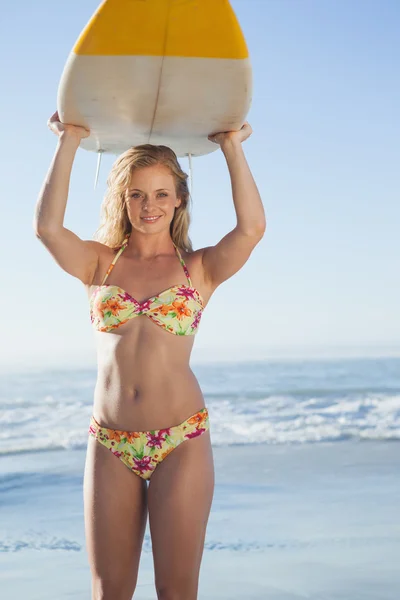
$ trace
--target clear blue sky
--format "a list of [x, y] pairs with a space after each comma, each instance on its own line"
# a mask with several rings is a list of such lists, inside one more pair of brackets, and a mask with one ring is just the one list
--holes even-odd
[[[242, 271], [219, 287], [205, 311], [192, 356], [192, 361], [292, 357], [400, 354], [399, 203], [400, 142], [399, 107], [400, 3], [395, 0], [272, 0], [232, 0], [251, 51], [254, 74], [254, 100], [248, 118], [255, 132], [245, 144], [245, 151], [262, 195], [268, 222], [266, 234]], [[56, 146], [56, 137], [47, 129], [46, 120], [55, 111], [58, 82], [68, 55], [79, 34], [99, 3], [95, 0], [72, 0], [61, 2], [23, 0], [3, 5], [0, 26], [2, 89], [0, 97], [1, 133], [0, 155], [2, 323], [1, 363], [3, 367], [95, 365], [95, 349], [85, 291], [81, 283], [61, 270], [34, 235], [32, 224], [35, 202]], [[221, 151], [194, 160], [195, 194], [190, 234], [195, 248], [218, 242], [235, 224], [229, 177]], [[84, 239], [90, 239], [97, 226], [107, 173], [115, 157], [105, 157], [97, 191], [93, 190], [96, 156], [79, 149], [73, 171], [65, 225]]]

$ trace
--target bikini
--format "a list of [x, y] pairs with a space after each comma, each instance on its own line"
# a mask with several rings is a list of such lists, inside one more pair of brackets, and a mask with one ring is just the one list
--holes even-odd
[[128, 234], [106, 273], [101, 285], [95, 289], [90, 299], [90, 313], [92, 324], [97, 331], [109, 333], [137, 316], [145, 315], [168, 332], [177, 335], [194, 335], [197, 331], [204, 306], [204, 302], [200, 293], [193, 287], [187, 267], [176, 245], [174, 244], [175, 251], [180, 261], [188, 281], [188, 285], [175, 285], [144, 301], [140, 302], [119, 286], [104, 284], [120, 256], [128, 244], [129, 234]]
[[[193, 335], [197, 332], [204, 306], [203, 298], [197, 289], [193, 287], [188, 270], [177, 246], [173, 244], [188, 281], [188, 285], [175, 285], [144, 301], [140, 302], [119, 286], [105, 283], [120, 256], [127, 246], [130, 234], [128, 234], [109, 267], [100, 286], [96, 287], [90, 298], [90, 316], [93, 327], [100, 332], [110, 333], [134, 318], [144, 315], [168, 332], [177, 335]], [[157, 466], [175, 448], [183, 442], [198, 436], [209, 429], [209, 418], [208, 411], [205, 407], [181, 423], [164, 429], [138, 432], [109, 429], [100, 425], [92, 414], [88, 433], [105, 446], [131, 470], [145, 480], [149, 479]]]

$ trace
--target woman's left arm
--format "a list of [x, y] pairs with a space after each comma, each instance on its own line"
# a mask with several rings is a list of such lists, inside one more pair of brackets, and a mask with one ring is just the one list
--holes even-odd
[[266, 221], [264, 209], [260, 195], [243, 151], [242, 144], [253, 132], [247, 121], [240, 130], [236, 132], [219, 133], [208, 137], [210, 140], [219, 143], [226, 159], [231, 179], [233, 200], [237, 218], [237, 223], [234, 229], [227, 234], [214, 246], [204, 248], [202, 258], [205, 279], [215, 287], [236, 273], [245, 264], [254, 248], [263, 237], [266, 227]]

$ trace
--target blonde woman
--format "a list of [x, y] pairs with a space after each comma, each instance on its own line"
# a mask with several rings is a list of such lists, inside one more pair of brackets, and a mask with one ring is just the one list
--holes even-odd
[[173, 151], [165, 146], [144, 145], [129, 149], [116, 160], [107, 181], [107, 192], [103, 203], [101, 224], [93, 240], [82, 240], [63, 225], [72, 164], [81, 139], [90, 135], [86, 129], [60, 123], [58, 113], [54, 113], [47, 125], [59, 137], [56, 151], [37, 203], [34, 224], [36, 234], [63, 270], [82, 281], [87, 291], [91, 318], [97, 343], [98, 373], [89, 428], [84, 478], [84, 507], [86, 544], [92, 578], [92, 598], [98, 600], [130, 600], [135, 590], [143, 539], [148, 515], [151, 538], [158, 600], [195, 600], [207, 526], [214, 490], [214, 474], [209, 415], [200, 386], [189, 365], [191, 351], [203, 312], [216, 288], [243, 267], [265, 231], [265, 216], [261, 200], [240, 144], [253, 133], [247, 122], [241, 130], [213, 135], [209, 139], [220, 145], [230, 172], [237, 225], [215, 245], [193, 250], [188, 232], [190, 221], [187, 176], [182, 170]]

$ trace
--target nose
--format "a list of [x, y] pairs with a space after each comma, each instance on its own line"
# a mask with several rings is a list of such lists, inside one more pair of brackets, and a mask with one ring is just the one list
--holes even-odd
[[142, 206], [144, 210], [148, 210], [148, 209], [150, 202], [150, 198], [148, 196], [144, 196], [143, 200], [142, 201]]
[[156, 195], [151, 194], [147, 194], [143, 197], [142, 202], [142, 209], [143, 209], [150, 212], [158, 207], [158, 200]]

